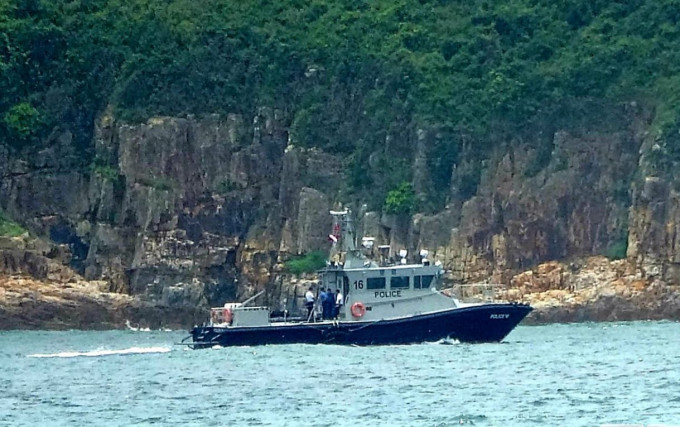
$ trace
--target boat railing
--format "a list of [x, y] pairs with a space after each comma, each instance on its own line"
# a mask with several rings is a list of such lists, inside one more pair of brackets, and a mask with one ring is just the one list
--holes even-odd
[[228, 310], [223, 307], [213, 307], [215, 308], [211, 308], [211, 314], [210, 318], [212, 324], [221, 324], [226, 323], [226, 319], [228, 316], [227, 311]]
[[501, 284], [485, 283], [475, 283], [473, 284], [462, 284], [456, 285], [452, 288], [448, 289], [446, 293], [464, 303], [493, 302], [498, 302], [502, 300], [502, 292], [505, 288], [505, 285]]

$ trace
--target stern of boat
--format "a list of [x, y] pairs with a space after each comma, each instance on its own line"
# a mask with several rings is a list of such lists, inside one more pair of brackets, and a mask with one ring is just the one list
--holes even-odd
[[220, 344], [219, 339], [221, 334], [218, 334], [213, 326], [196, 326], [190, 330], [190, 335], [184, 339], [187, 340], [186, 345], [193, 349], [201, 349], [210, 348]]

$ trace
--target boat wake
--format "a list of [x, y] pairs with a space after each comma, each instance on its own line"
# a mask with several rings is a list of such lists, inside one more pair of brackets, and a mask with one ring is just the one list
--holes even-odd
[[133, 347], [128, 349], [116, 350], [107, 350], [101, 349], [84, 352], [65, 352], [49, 354], [33, 354], [26, 356], [29, 358], [62, 358], [85, 357], [95, 357], [121, 355], [158, 353], [166, 353], [172, 350], [168, 347]]

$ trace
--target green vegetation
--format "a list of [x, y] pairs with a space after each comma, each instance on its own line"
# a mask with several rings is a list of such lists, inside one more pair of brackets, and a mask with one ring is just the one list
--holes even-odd
[[16, 223], [11, 220], [4, 212], [0, 210], [0, 236], [16, 237], [26, 233], [26, 230]]
[[164, 191], [172, 191], [175, 187], [174, 182], [166, 177], [152, 177], [148, 178], [144, 177], [140, 177], [137, 181], [140, 184], [149, 187], [151, 187], [157, 190]]
[[11, 107], [5, 114], [3, 120], [8, 133], [13, 139], [14, 144], [20, 143], [26, 141], [33, 135], [38, 132], [40, 124], [39, 112], [30, 104], [26, 102], [22, 102]]
[[414, 212], [416, 197], [412, 185], [407, 182], [402, 182], [396, 189], [389, 191], [385, 200], [384, 212], [391, 214], [410, 214]]
[[114, 166], [109, 164], [104, 160], [98, 157], [96, 157], [90, 167], [91, 171], [95, 174], [105, 179], [111, 180], [115, 180], [119, 179], [120, 173], [118, 169]]
[[[653, 127], [663, 138], [663, 148], [670, 157], [680, 160], [680, 28], [677, 24], [679, 0], [547, 0], [461, 1], [353, 0], [341, 2], [326, 0], [242, 0], [0, 0], [0, 143], [17, 148], [45, 141], [56, 125], [70, 130], [86, 164], [91, 163], [94, 118], [110, 104], [118, 118], [139, 122], [153, 116], [236, 112], [252, 115], [259, 106], [271, 106], [285, 112], [295, 145], [319, 147], [346, 155], [354, 173], [348, 185], [349, 192], [374, 192], [372, 200], [384, 201], [388, 190], [409, 177], [409, 162], [413, 155], [412, 135], [417, 127], [433, 127], [439, 135], [428, 156], [434, 188], [446, 192], [454, 164], [465, 145], [465, 155], [483, 159], [489, 148], [531, 124], [578, 124], [582, 118], [596, 118], [597, 105], [634, 100], [655, 108]], [[550, 161], [550, 147], [540, 146], [527, 175], [535, 175]], [[475, 188], [476, 182], [473, 176], [463, 183], [467, 192]], [[435, 193], [428, 195], [432, 200], [444, 200]]]
[[214, 191], [220, 194], [227, 194], [234, 191], [240, 191], [245, 189], [241, 183], [235, 182], [229, 179], [223, 179], [218, 182], [213, 190]]
[[119, 171], [114, 167], [101, 165], [97, 165], [93, 167], [93, 172], [99, 176], [106, 179], [113, 180], [117, 179], [119, 175]]
[[312, 251], [300, 257], [297, 257], [285, 263], [285, 267], [290, 273], [298, 275], [304, 273], [309, 273], [314, 272], [322, 268], [326, 265], [326, 254], [320, 251]]

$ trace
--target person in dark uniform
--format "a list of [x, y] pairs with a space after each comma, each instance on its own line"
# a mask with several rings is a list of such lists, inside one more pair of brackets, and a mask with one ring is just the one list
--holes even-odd
[[327, 299], [327, 295], [326, 291], [322, 288], [320, 288], [319, 299], [321, 303], [322, 315], [322, 319], [326, 319], [327, 314], [326, 313]]

